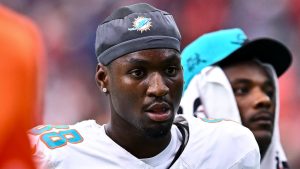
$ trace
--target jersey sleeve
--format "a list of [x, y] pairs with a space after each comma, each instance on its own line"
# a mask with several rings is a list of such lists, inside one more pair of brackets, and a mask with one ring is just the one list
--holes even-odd
[[[190, 136], [188, 144], [186, 147], [185, 160], [196, 165], [192, 168], [204, 168], [208, 166], [211, 168], [237, 169], [238, 168], [252, 169], [256, 169], [260, 168], [260, 154], [259, 150], [258, 145], [251, 131], [247, 128], [234, 121], [230, 121], [221, 119], [216, 119], [196, 118], [184, 116], [188, 119], [189, 125]], [[188, 155], [193, 153], [193, 156]]]
[[232, 161], [234, 162], [230, 169], [239, 169], [243, 168], [248, 169], [260, 169], [260, 159], [261, 159], [258, 145], [252, 132], [247, 128], [235, 122], [230, 121], [233, 123], [232, 129], [233, 130], [228, 133], [227, 133], [231, 140], [232, 140], [232, 144], [231, 146], [233, 147], [231, 151], [232, 153], [237, 155], [236, 157], [236, 161]]
[[83, 142], [83, 138], [79, 132], [79, 127], [75, 128], [74, 126], [64, 125], [42, 125], [34, 128], [29, 131], [29, 137], [31, 145], [33, 152], [33, 158], [35, 163], [37, 164], [38, 168], [55, 168], [63, 161], [64, 161], [67, 155], [70, 154], [72, 147], [79, 144]]
[[52, 156], [48, 153], [51, 153], [44, 144], [45, 143], [42, 143], [40, 139], [40, 135], [36, 135], [30, 132], [29, 133], [28, 135], [30, 140], [32, 151], [33, 154], [32, 155], [33, 159], [36, 164], [38, 168], [50, 168], [51, 163], [50, 156]]
[[238, 161], [231, 167], [229, 168], [232, 169], [242, 169], [240, 168], [245, 169], [243, 168], [248, 169], [260, 169], [260, 160], [257, 159], [260, 159], [260, 154], [255, 150], [251, 150], [253, 151], [248, 152], [245, 156]]

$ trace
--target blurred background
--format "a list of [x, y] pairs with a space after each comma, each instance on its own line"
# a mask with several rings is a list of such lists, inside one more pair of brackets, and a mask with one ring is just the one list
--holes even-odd
[[94, 51], [95, 32], [98, 24], [116, 8], [120, 6], [140, 2], [146, 2], [172, 13], [180, 29], [183, 38], [182, 47], [204, 33], [226, 28], [239, 27], [243, 29], [252, 40], [258, 37], [271, 37], [280, 41], [287, 45], [293, 53], [293, 63], [289, 71], [280, 78], [281, 109], [280, 120], [281, 139], [291, 167], [295, 169], [300, 168], [300, 98], [300, 90], [297, 86], [300, 81], [300, 11], [300, 0], [186, 0], [147, 0], [141, 1], [133, 0], [14, 0], [0, 0], [1, 4], [9, 7], [33, 19], [41, 29], [46, 44], [47, 56], [47, 84], [45, 94], [43, 117], [44, 123], [53, 124], [70, 124], [87, 119], [96, 119], [100, 123], [105, 123], [109, 117], [109, 107], [107, 99], [97, 87], [94, 78], [97, 63]]

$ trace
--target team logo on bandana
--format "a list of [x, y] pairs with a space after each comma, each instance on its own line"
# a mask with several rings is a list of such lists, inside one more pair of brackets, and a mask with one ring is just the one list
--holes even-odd
[[128, 28], [129, 31], [133, 31], [136, 30], [141, 32], [141, 33], [145, 31], [150, 30], [150, 28], [152, 25], [151, 18], [141, 17], [140, 16], [136, 18], [135, 19], [133, 22], [133, 26], [132, 28]]

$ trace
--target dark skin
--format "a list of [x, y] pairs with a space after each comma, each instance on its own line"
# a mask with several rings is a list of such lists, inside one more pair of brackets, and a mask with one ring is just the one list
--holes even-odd
[[270, 76], [262, 66], [256, 60], [250, 60], [232, 64], [222, 68], [223, 69], [231, 84], [237, 103], [240, 112], [241, 118], [243, 125], [250, 129], [253, 133], [258, 143], [260, 149], [261, 157], [263, 158], [271, 141], [273, 133], [274, 124], [275, 108], [275, 88]]
[[132, 154], [138, 158], [147, 158], [152, 157], [158, 154], [169, 144], [171, 137], [170, 131], [174, 118], [176, 112], [177, 112], [182, 94], [183, 82], [182, 70], [179, 53], [173, 49], [149, 49], [135, 52], [125, 55], [113, 61], [107, 66], [97, 65], [96, 80], [98, 85], [101, 89], [105, 87], [108, 90], [107, 95], [109, 96], [111, 111], [111, 118], [109, 123], [105, 125], [107, 135], [118, 144]]

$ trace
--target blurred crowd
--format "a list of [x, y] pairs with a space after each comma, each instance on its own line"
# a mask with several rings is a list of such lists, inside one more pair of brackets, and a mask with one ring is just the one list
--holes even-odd
[[142, 1], [134, 0], [56, 0], [0, 0], [0, 3], [32, 18], [40, 28], [43, 34], [46, 46], [47, 58], [47, 84], [45, 94], [43, 117], [44, 123], [58, 124], [73, 123], [86, 119], [96, 118], [99, 123], [104, 123], [109, 117], [107, 98], [97, 88], [94, 78], [97, 63], [94, 50], [95, 33], [97, 26], [111, 11], [119, 6], [139, 2], [146, 2], [172, 13], [180, 29], [183, 38], [182, 47], [204, 33], [224, 28], [241, 27], [252, 39], [263, 36], [269, 36], [282, 42], [290, 48], [293, 54], [293, 64], [287, 73], [280, 78], [281, 101], [281, 117], [280, 121], [281, 137], [291, 168], [300, 168], [300, 149], [299, 145], [300, 137], [298, 130], [300, 126], [300, 115], [298, 111], [300, 107], [300, 89], [296, 86], [300, 81], [300, 50], [298, 46], [300, 37], [300, 1], [296, 0], [253, 0], [249, 1], [233, 0], [146, 0]]

